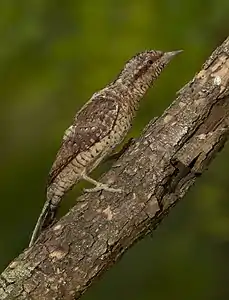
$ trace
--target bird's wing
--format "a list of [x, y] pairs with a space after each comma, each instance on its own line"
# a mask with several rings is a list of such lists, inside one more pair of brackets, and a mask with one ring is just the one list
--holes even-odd
[[117, 118], [119, 107], [117, 101], [97, 96], [87, 103], [79, 112], [76, 116], [73, 123], [65, 132], [60, 150], [58, 152], [55, 160], [50, 171], [48, 181], [48, 185], [53, 182], [56, 177], [68, 164], [77, 154], [90, 148], [94, 144], [99, 141], [108, 134], [113, 128], [115, 124]]

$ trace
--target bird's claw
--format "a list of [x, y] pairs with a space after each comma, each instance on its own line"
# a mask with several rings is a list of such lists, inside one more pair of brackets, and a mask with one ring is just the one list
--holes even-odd
[[84, 191], [89, 193], [92, 192], [96, 192], [104, 190], [104, 191], [111, 192], [116, 192], [121, 193], [123, 192], [122, 189], [114, 188], [112, 188], [105, 184], [99, 184], [97, 185], [93, 188], [88, 188], [84, 189]]

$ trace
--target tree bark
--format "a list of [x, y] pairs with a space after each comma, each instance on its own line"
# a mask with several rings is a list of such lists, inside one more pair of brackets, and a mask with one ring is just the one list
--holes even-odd
[[229, 37], [223, 44], [217, 48], [203, 66], [202, 70], [183, 88], [177, 94], [177, 98], [161, 117], [149, 124], [139, 139], [131, 146], [111, 169], [102, 179], [103, 182], [113, 183], [111, 187], [118, 187], [123, 189], [123, 193], [112, 193], [106, 192], [89, 194], [85, 194], [79, 198], [74, 208], [50, 229], [43, 233], [37, 244], [26, 250], [7, 267], [0, 277], [0, 299], [51, 299], [78, 299], [97, 278], [113, 264], [135, 242], [154, 229], [170, 210], [185, 194], [191, 186], [207, 167], [216, 154], [223, 146], [228, 138], [229, 125]]

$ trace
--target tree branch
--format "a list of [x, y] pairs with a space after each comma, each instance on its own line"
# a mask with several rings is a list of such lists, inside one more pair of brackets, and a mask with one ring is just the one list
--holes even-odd
[[178, 92], [177, 98], [159, 119], [149, 124], [141, 136], [126, 152], [103, 178], [104, 182], [114, 183], [113, 187], [118, 187], [124, 190], [123, 194], [105, 192], [84, 195], [80, 197], [75, 207], [57, 223], [43, 234], [39, 242], [32, 247], [26, 250], [7, 267], [0, 277], [0, 299], [78, 299], [98, 276], [116, 262], [119, 257], [136, 241], [144, 236], [156, 227], [178, 200], [182, 198], [196, 179], [207, 167], [215, 155], [222, 148], [228, 137], [229, 129], [229, 37], [209, 58], [194, 79]]

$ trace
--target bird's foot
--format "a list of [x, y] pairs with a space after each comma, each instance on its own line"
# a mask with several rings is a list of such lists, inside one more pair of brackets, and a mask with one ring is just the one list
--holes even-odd
[[117, 192], [119, 193], [124, 192], [120, 189], [112, 188], [107, 185], [102, 183], [98, 183], [94, 188], [90, 188], [84, 189], [84, 191], [89, 193], [92, 192], [96, 192], [104, 190], [104, 191], [113, 192]]
[[82, 179], [86, 180], [86, 181], [91, 183], [95, 185], [95, 187], [93, 188], [84, 189], [84, 191], [89, 192], [95, 192], [105, 190], [103, 191], [113, 192], [117, 192], [121, 193], [123, 191], [120, 189], [111, 188], [106, 184], [104, 184], [97, 181], [93, 179], [85, 174], [82, 174]]

